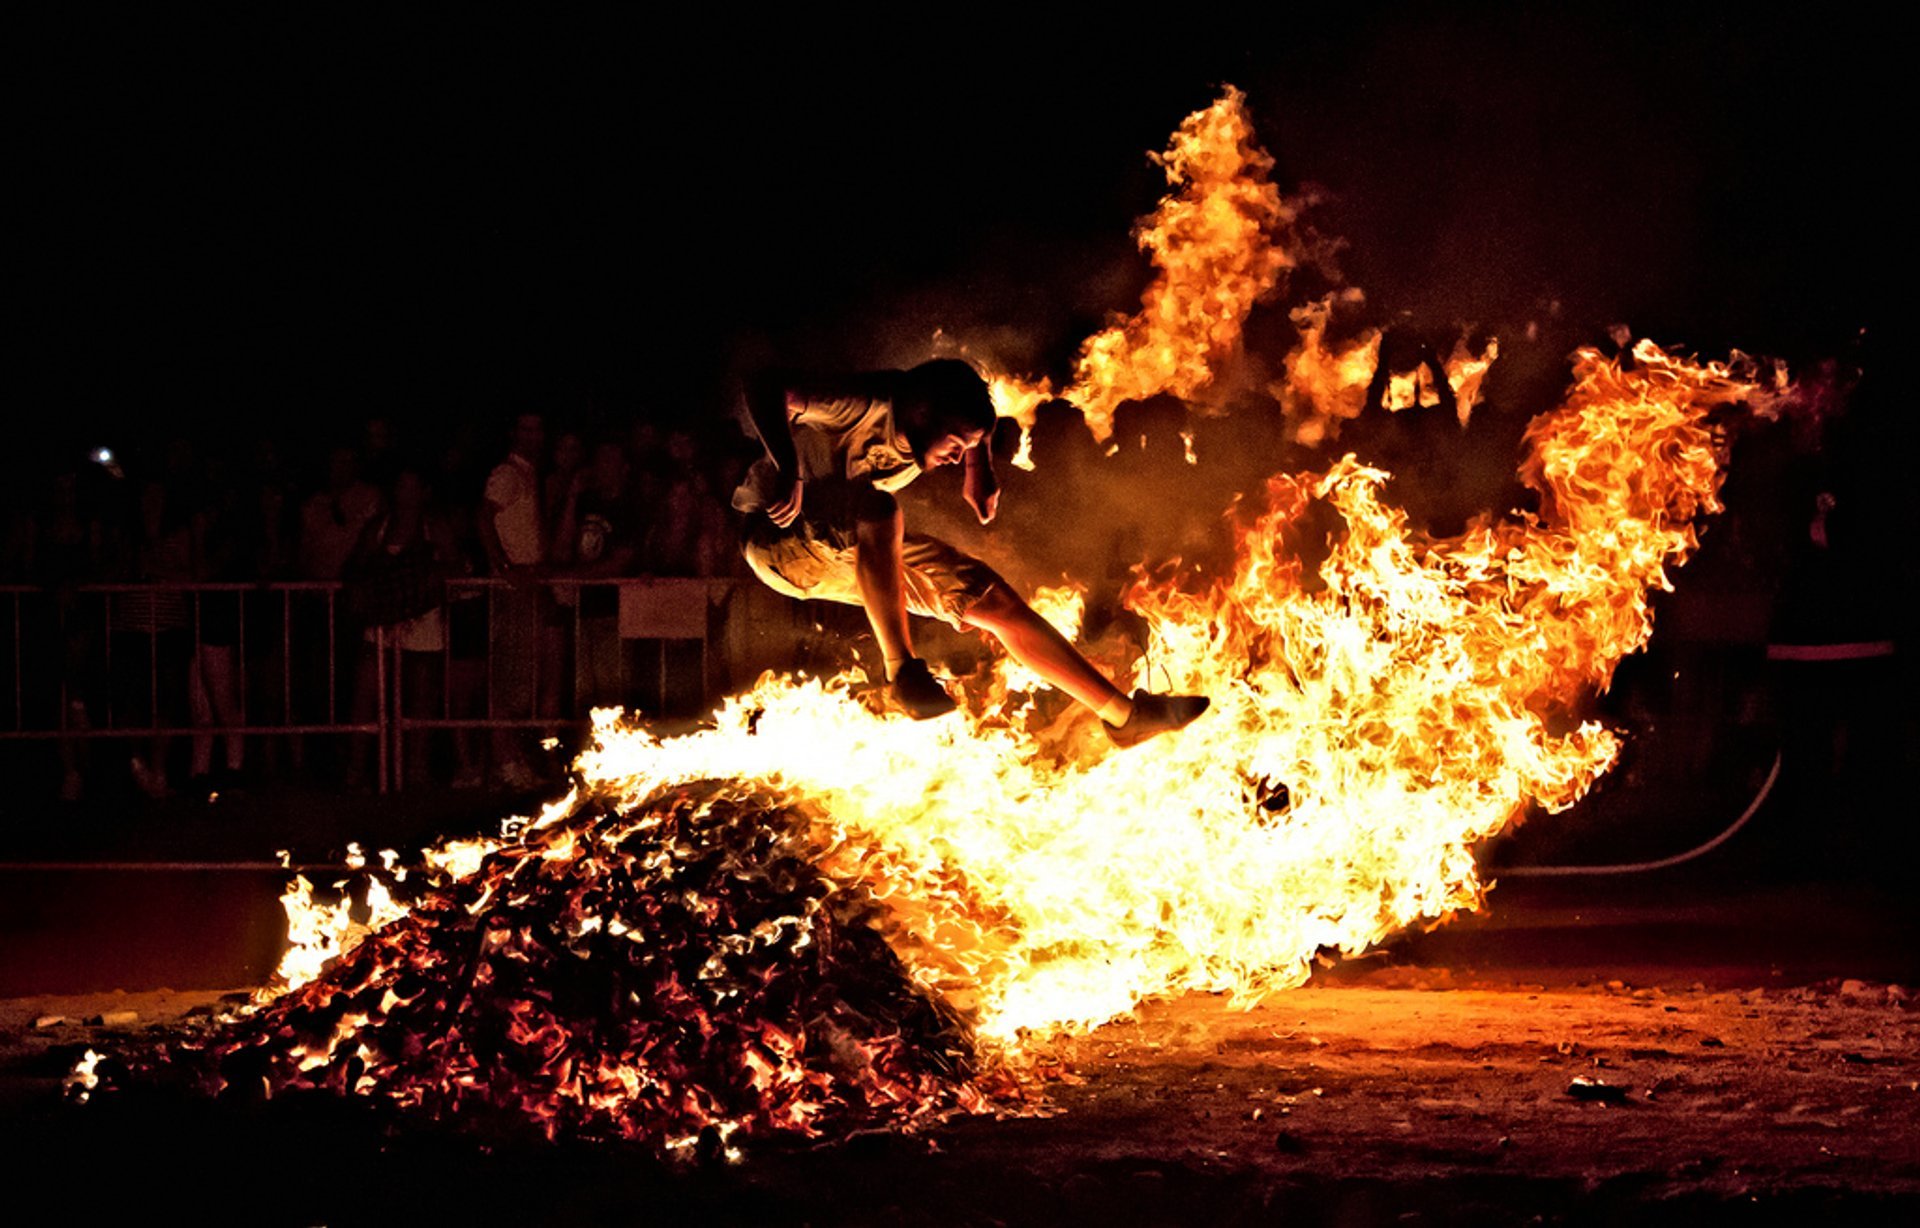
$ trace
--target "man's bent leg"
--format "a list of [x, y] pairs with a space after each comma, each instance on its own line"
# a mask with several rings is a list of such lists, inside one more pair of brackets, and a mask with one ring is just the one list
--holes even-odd
[[887, 677], [890, 682], [912, 654], [902, 552], [904, 537], [904, 517], [893, 496], [875, 491], [859, 507], [856, 529], [855, 569], [859, 593], [870, 624], [883, 655]]
[[892, 495], [870, 490], [863, 493], [857, 511], [854, 560], [855, 577], [860, 598], [883, 655], [886, 673], [894, 699], [916, 720], [937, 717], [953, 711], [957, 705], [945, 688], [933, 677], [925, 662], [913, 657], [908, 622], [908, 590], [904, 559], [904, 519]]

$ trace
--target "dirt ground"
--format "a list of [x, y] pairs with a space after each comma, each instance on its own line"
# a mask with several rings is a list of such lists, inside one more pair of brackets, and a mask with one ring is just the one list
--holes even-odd
[[[868, 1135], [812, 1148], [756, 1150], [738, 1164], [672, 1169], [618, 1147], [493, 1145], [339, 1103], [279, 1101], [253, 1106], [107, 1097], [81, 1108], [61, 1101], [60, 1081], [79, 1056], [188, 1019], [269, 975], [284, 931], [276, 874], [96, 871], [90, 860], [263, 858], [296, 828], [315, 827], [310, 854], [363, 818], [315, 807], [200, 815], [198, 825], [156, 825], [146, 842], [79, 824], [23, 826], [41, 842], [20, 854], [77, 868], [17, 867], [0, 879], [0, 1137], [11, 1207], [41, 1193], [56, 1223], [276, 1225], [441, 1224], [1195, 1224], [1920, 1223], [1920, 915], [1895, 855], [1811, 867], [1793, 824], [1781, 824], [1779, 857], [1756, 832], [1749, 857], [1612, 880], [1512, 878], [1496, 887], [1486, 913], [1406, 936], [1243, 1012], [1205, 995], [1164, 1002], [1050, 1051], [1060, 1070], [1046, 1117], [956, 1119], [921, 1136]], [[1573, 1094], [1576, 1077], [1617, 1088]]]
[[[54, 1192], [69, 1222], [123, 1222], [168, 1208], [200, 1208], [218, 1223], [416, 1223], [1254, 1223], [1911, 1222], [1920, 1205], [1920, 1006], [1905, 987], [1851, 979], [1763, 989], [1566, 980], [1556, 985], [1381, 962], [1357, 965], [1242, 1012], [1206, 995], [1153, 1004], [1133, 1019], [1053, 1047], [1064, 1071], [1048, 1117], [956, 1120], [922, 1137], [868, 1136], [817, 1149], [754, 1154], [738, 1165], [677, 1172], [611, 1148], [494, 1149], [316, 1104], [243, 1110], [199, 1104], [60, 1104], [57, 1085], [77, 1054], [213, 1007], [221, 995], [164, 991], [25, 998], [0, 1002], [0, 1106], [14, 1129], [15, 1173]], [[1571, 1090], [1577, 1077], [1605, 1083], [1582, 1097]]]

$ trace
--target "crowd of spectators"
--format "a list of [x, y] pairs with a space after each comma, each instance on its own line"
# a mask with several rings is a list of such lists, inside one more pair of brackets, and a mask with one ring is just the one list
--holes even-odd
[[[104, 448], [37, 458], [33, 470], [15, 473], [0, 550], [0, 578], [15, 595], [3, 611], [19, 651], [9, 667], [17, 729], [82, 734], [111, 727], [139, 731], [113, 758], [149, 796], [325, 775], [360, 784], [370, 774], [373, 739], [308, 736], [314, 726], [373, 723], [391, 670], [410, 718], [555, 720], [595, 703], [633, 700], [612, 621], [620, 578], [734, 576], [739, 565], [726, 497], [758, 447], [725, 417], [697, 429], [642, 420], [622, 429], [579, 428], [522, 412], [493, 441], [471, 424], [408, 428], [392, 417], [370, 417], [330, 447], [302, 448], [270, 433], [246, 441], [181, 435], [122, 456]], [[529, 757], [537, 729], [409, 734], [402, 756], [411, 773], [458, 785], [534, 783]], [[79, 798], [110, 757], [83, 735], [57, 738], [62, 797]], [[286, 727], [286, 734], [220, 735], [187, 731], [246, 725]]]

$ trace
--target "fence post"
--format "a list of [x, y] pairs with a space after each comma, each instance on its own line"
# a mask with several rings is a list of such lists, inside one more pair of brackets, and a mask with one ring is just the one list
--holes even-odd
[[376, 686], [377, 704], [376, 722], [377, 726], [377, 769], [378, 791], [384, 794], [390, 790], [390, 774], [393, 762], [389, 752], [389, 741], [394, 732], [390, 716], [396, 705], [390, 705], [388, 701], [387, 658], [387, 627], [375, 627]]

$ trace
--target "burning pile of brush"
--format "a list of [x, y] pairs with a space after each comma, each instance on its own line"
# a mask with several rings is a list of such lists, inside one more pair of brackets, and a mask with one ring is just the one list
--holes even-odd
[[408, 910], [329, 962], [322, 974], [208, 1035], [101, 1069], [109, 1087], [162, 1081], [210, 1094], [250, 1096], [311, 1092], [366, 1096], [424, 1117], [496, 1132], [533, 1128], [549, 1136], [618, 1138], [672, 1153], [731, 1153], [744, 1140], [837, 1134], [872, 1126], [900, 1127], [987, 1105], [969, 1028], [948, 1005], [915, 982], [874, 925], [881, 906], [869, 892], [828, 879], [819, 829], [798, 811], [711, 781], [669, 789], [638, 809], [585, 804], [491, 846], [476, 866], [442, 866]]
[[[399, 902], [377, 884], [358, 919], [298, 879], [284, 898], [292, 924], [281, 996], [195, 1041], [113, 1068], [89, 1056], [76, 1080], [172, 1077], [212, 1093], [332, 1092], [439, 1118], [632, 1140], [668, 1153], [729, 1151], [745, 1139], [828, 1136], [1009, 1103], [1034, 1037], [1097, 1027], [1155, 996], [1206, 990], [1245, 1004], [1302, 983], [1322, 953], [1358, 954], [1396, 932], [1481, 905], [1486, 891], [1474, 850], [1533, 810], [1571, 807], [1615, 761], [1621, 738], [1582, 706], [1652, 634], [1652, 598], [1696, 547], [1724, 475], [1712, 420], [1742, 406], [1763, 415], [1788, 392], [1783, 367], [1700, 361], [1644, 341], [1611, 356], [1580, 349], [1563, 404], [1533, 420], [1521, 472], [1540, 510], [1478, 517], [1454, 538], [1429, 537], [1384, 497], [1389, 474], [1348, 453], [1311, 472], [1276, 476], [1235, 522], [1236, 561], [1223, 575], [1142, 579], [1128, 595], [1149, 636], [1134, 681], [1213, 697], [1196, 727], [1131, 754], [1056, 754], [1029, 731], [1037, 682], [1000, 662], [989, 692], [937, 721], [898, 720], [851, 702], [852, 678], [765, 677], [694, 732], [664, 739], [603, 711], [577, 766], [581, 788], [496, 839], [450, 843], [427, 853], [426, 888]], [[1175, 188], [1141, 235], [1158, 271], [1138, 315], [1090, 338], [1067, 391], [1104, 439], [1116, 404], [1167, 393], [1215, 409], [1248, 313], [1309, 257], [1236, 90], [1183, 124], [1163, 161]], [[1276, 393], [1292, 437], [1329, 440], [1365, 403], [1384, 337], [1327, 340], [1329, 303], [1294, 315], [1303, 335]], [[1497, 347], [1464, 345], [1426, 367], [1465, 419]], [[994, 383], [1003, 411], [1027, 425], [1053, 386], [1003, 377]], [[1039, 594], [1035, 605], [1070, 638], [1082, 622], [1082, 593]], [[1301, 557], [1318, 509], [1333, 513], [1316, 566]]]

